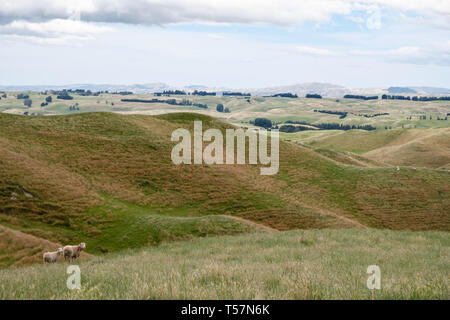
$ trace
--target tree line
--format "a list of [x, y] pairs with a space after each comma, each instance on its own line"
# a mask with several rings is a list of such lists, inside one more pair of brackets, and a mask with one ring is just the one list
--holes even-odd
[[153, 93], [157, 96], [168, 95], [186, 95], [187, 93], [185, 91], [181, 90], [165, 90], [162, 92], [157, 92]]
[[155, 99], [121, 99], [121, 101], [125, 102], [129, 102], [150, 103], [165, 103], [170, 105], [191, 106], [207, 109], [209, 107], [205, 104], [197, 103], [195, 103], [186, 99], [180, 100], [182, 101], [178, 101], [175, 99], [170, 99], [162, 100], [154, 98]]
[[297, 94], [287, 93], [277, 93], [277, 94], [266, 96], [263, 97], [277, 97], [294, 98], [298, 98]]
[[307, 125], [311, 127], [301, 126], [295, 126], [290, 124], [286, 124], [280, 127], [280, 132], [292, 133], [301, 131], [312, 130], [342, 130], [347, 131], [356, 129], [369, 131], [376, 130], [376, 128], [370, 125], [348, 125], [336, 123], [326, 123], [312, 124], [308, 123], [304, 125]]
[[348, 113], [349, 112], [340, 111], [324, 110], [319, 110], [315, 109], [314, 112], [316, 112], [328, 114], [339, 115], [340, 117], [338, 118], [342, 119], [346, 117]]
[[223, 96], [242, 96], [249, 97], [252, 95], [249, 93], [233, 92], [222, 92]]
[[437, 100], [444, 101], [450, 101], [450, 96], [434, 97], [435, 96], [428, 97], [430, 96], [417, 96], [409, 97], [411, 96], [393, 95], [389, 95], [383, 94], [381, 99], [390, 100], [401, 100], [420, 101], [439, 101]]
[[206, 96], [216, 96], [216, 92], [212, 92], [202, 91], [194, 90], [191, 95]]
[[355, 95], [348, 94], [343, 96], [345, 97], [344, 98], [348, 99], [352, 99], [369, 100], [377, 100], [378, 98], [378, 96], [371, 96]]
[[318, 94], [306, 94], [305, 98], [306, 97], [307, 98], [311, 98], [322, 99], [322, 96]]

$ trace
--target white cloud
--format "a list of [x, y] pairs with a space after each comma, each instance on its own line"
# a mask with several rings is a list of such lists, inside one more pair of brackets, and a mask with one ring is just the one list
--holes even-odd
[[114, 1], [100, 0], [80, 0], [76, 1], [62, 0], [57, 1], [43, 0], [3, 0], [0, 9], [0, 21], [23, 19], [27, 20], [38, 19], [44, 20], [57, 18], [64, 19], [68, 18], [79, 12], [82, 20], [101, 22], [114, 22], [159, 25], [175, 23], [206, 23], [210, 22], [225, 23], [268, 23], [278, 25], [298, 24], [307, 21], [327, 21], [332, 14], [348, 14], [351, 10], [351, 2], [346, 0], [311, 0], [297, 1], [281, 0], [277, 1], [265, 0], [221, 0], [217, 1], [205, 0], [166, 0], [162, 1], [156, 0], [118, 0]]
[[[363, 20], [368, 29], [381, 29], [381, 13], [387, 8], [398, 10], [399, 15], [407, 19], [413, 19], [439, 28], [450, 29], [450, 1], [434, 0], [423, 1], [419, 0], [306, 0], [299, 1], [283, 0], [141, 0], [8, 0], [2, 0], [0, 7], [0, 33], [12, 37], [30, 37], [34, 39], [43, 38], [38, 42], [65, 42], [65, 39], [90, 39], [97, 33], [107, 31], [104, 27], [96, 27], [95, 23], [113, 23], [159, 25], [184, 24], [205, 24], [210, 25], [239, 23], [240, 24], [269, 24], [281, 26], [296, 26], [308, 21], [319, 23], [330, 22], [334, 15], [344, 15], [349, 19], [358, 22], [362, 26]], [[309, 54], [330, 54], [319, 50]], [[364, 19], [360, 16], [362, 11], [366, 13]], [[416, 13], [410, 16], [410, 12]]]
[[13, 38], [17, 38], [21, 37], [38, 43], [59, 44], [66, 44], [68, 43], [77, 44], [73, 42], [91, 39], [96, 34], [112, 31], [112, 28], [97, 25], [80, 21], [72, 20], [53, 19], [45, 22], [32, 22], [21, 20], [17, 20], [5, 25], [0, 25], [0, 33]]
[[441, 20], [450, 20], [450, 1], [434, 0], [425, 1], [421, 0], [305, 0], [301, 1], [281, 0], [152, 0], [76, 0], [3, 0], [0, 9], [0, 23], [8, 23], [14, 20], [21, 20], [42, 21], [54, 19], [64, 19], [80, 16], [82, 20], [97, 22], [115, 22], [135, 24], [162, 25], [174, 23], [266, 23], [278, 25], [293, 25], [308, 21], [322, 22], [330, 20], [333, 14], [349, 15], [353, 10], [360, 10], [378, 5], [384, 8], [391, 8], [403, 11], [411, 11], [419, 14], [439, 16]]
[[394, 49], [373, 51], [367, 50], [353, 50], [348, 52], [348, 54], [359, 56], [366, 56], [376, 58], [380, 58], [387, 61], [423, 65], [427, 65], [450, 66], [450, 41], [430, 45], [426, 47], [414, 46], [407, 46], [399, 47]]
[[337, 53], [333, 51], [325, 49], [312, 47], [304, 46], [296, 46], [295, 48], [298, 53], [316, 56], [333, 56], [337, 55]]

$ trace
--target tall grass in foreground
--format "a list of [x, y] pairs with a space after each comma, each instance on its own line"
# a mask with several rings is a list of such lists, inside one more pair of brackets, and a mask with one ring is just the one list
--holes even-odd
[[[80, 290], [70, 290], [66, 288], [66, 262], [52, 265], [5, 269], [0, 271], [0, 299], [7, 299], [449, 299], [450, 247], [449, 232], [420, 232], [369, 230], [324, 230], [291, 231], [276, 233], [265, 233], [197, 239], [190, 241], [167, 244], [140, 250], [127, 251], [80, 262], [82, 277]], [[366, 272], [368, 265], [378, 265], [381, 269], [381, 290], [370, 291], [366, 285], [368, 276]]]

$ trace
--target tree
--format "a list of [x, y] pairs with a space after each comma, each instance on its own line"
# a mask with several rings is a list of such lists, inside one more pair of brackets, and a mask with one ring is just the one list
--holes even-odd
[[51, 96], [47, 96], [45, 99], [47, 103], [51, 103], [52, 101], [52, 97]]
[[32, 103], [32, 100], [30, 99], [25, 99], [24, 101], [24, 105], [28, 107], [28, 108], [31, 107]]
[[224, 111], [224, 107], [223, 104], [219, 104], [221, 103], [217, 104], [216, 110], [219, 112], [223, 112]]
[[22, 93], [20, 93], [17, 95], [17, 99], [28, 99], [29, 97], [30, 96]]
[[264, 118], [256, 118], [254, 122], [255, 125], [258, 126], [266, 128], [270, 128], [272, 127], [272, 123], [270, 119]]
[[230, 111], [228, 107], [227, 106], [224, 110], [225, 113], [230, 113]]

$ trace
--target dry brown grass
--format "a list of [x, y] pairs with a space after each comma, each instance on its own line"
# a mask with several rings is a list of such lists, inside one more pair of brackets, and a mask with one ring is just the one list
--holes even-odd
[[[62, 245], [18, 231], [0, 225], [0, 267], [19, 266], [35, 263], [42, 263], [42, 256], [45, 251], [56, 251]], [[89, 253], [82, 252], [80, 259], [84, 259], [92, 257]], [[63, 257], [60, 257], [59, 261], [63, 261]]]
[[[110, 228], [127, 218], [125, 211], [119, 215], [114, 207], [106, 208], [109, 198], [147, 208], [146, 214], [197, 216], [217, 214], [238, 216], [280, 230], [303, 228], [351, 228], [368, 226], [378, 228], [424, 230], [450, 230], [450, 194], [449, 173], [444, 171], [383, 168], [368, 168], [341, 165], [308, 148], [288, 143], [280, 143], [280, 172], [274, 176], [260, 176], [258, 166], [244, 165], [186, 165], [174, 166], [170, 159], [171, 148], [170, 133], [181, 126], [192, 130], [194, 118], [202, 120], [204, 127], [227, 128], [228, 124], [208, 117], [192, 114], [171, 114], [154, 117], [133, 115], [129, 116], [105, 113], [92, 113], [68, 116], [28, 117], [0, 114], [0, 224], [55, 242], [64, 243], [76, 242], [82, 236], [92, 241], [100, 239]], [[22, 190], [26, 190], [32, 197], [25, 196]], [[124, 225], [126, 229], [136, 224]]]

